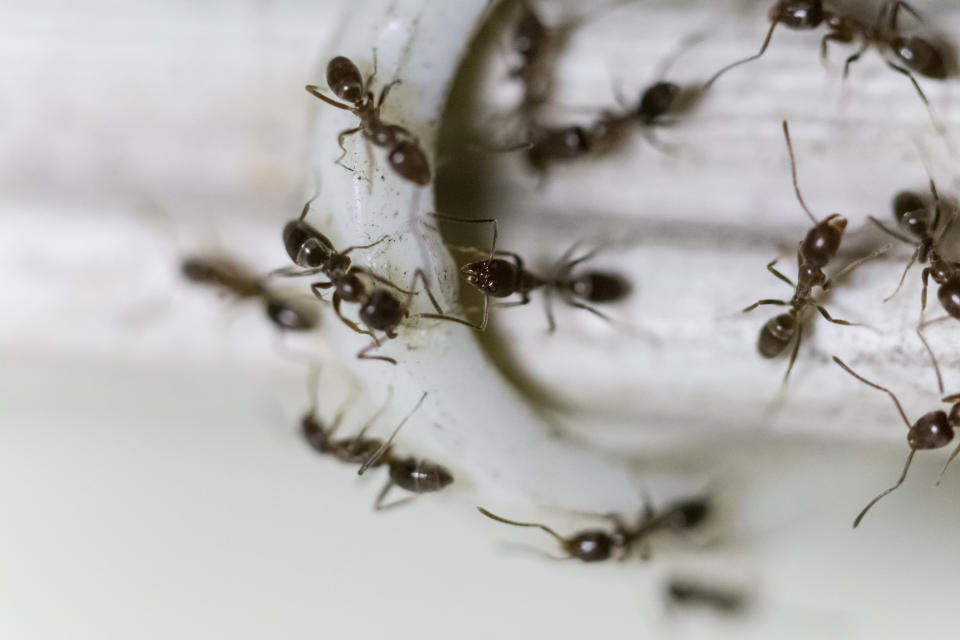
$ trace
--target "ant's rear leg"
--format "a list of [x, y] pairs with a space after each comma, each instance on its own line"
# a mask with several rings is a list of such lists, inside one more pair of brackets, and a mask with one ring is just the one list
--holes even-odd
[[344, 139], [355, 134], [361, 130], [361, 126], [355, 128], [341, 131], [338, 137], [338, 145], [343, 153], [336, 159], [335, 163], [348, 169], [342, 162], [347, 152], [346, 148], [344, 146]]
[[762, 305], [774, 305], [785, 306], [789, 305], [789, 302], [783, 300], [769, 299], [762, 299], [751, 305], [743, 309], [742, 312], [748, 312]]

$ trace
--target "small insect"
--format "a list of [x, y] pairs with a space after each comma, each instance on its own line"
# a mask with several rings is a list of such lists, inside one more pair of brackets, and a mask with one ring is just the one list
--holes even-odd
[[[578, 244], [572, 245], [559, 259], [545, 276], [539, 276], [527, 270], [519, 254], [495, 249], [498, 236], [496, 219], [474, 219], [434, 214], [437, 219], [470, 224], [491, 224], [493, 228], [493, 239], [489, 254], [468, 247], [457, 247], [465, 251], [486, 254], [486, 259], [469, 263], [460, 268], [465, 281], [484, 295], [483, 318], [479, 326], [485, 327], [488, 319], [490, 298], [503, 298], [519, 295], [521, 300], [496, 304], [500, 307], [527, 305], [531, 300], [530, 293], [538, 289], [543, 289], [549, 331], [554, 332], [556, 328], [552, 305], [553, 295], [559, 296], [565, 304], [587, 311], [607, 321], [611, 319], [588, 303], [608, 303], [623, 300], [630, 294], [632, 288], [630, 282], [618, 274], [597, 270], [573, 274], [575, 267], [593, 258], [597, 252], [596, 248], [574, 258]], [[498, 255], [507, 256], [509, 260], [493, 257]]]
[[381, 108], [392, 87], [401, 81], [395, 80], [384, 87], [375, 102], [373, 92], [369, 89], [376, 74], [376, 57], [374, 53], [374, 69], [370, 76], [364, 81], [355, 63], [344, 56], [337, 56], [328, 63], [326, 73], [328, 87], [343, 103], [326, 97], [316, 85], [307, 85], [306, 90], [314, 96], [335, 107], [349, 111], [360, 119], [359, 126], [340, 132], [338, 142], [342, 152], [337, 161], [338, 165], [346, 154], [344, 143], [346, 138], [359, 132], [373, 145], [387, 149], [389, 163], [400, 176], [420, 186], [428, 185], [432, 177], [429, 163], [417, 139], [404, 127], [384, 122], [380, 116]]
[[742, 591], [727, 587], [721, 587], [686, 578], [674, 577], [669, 579], [666, 585], [666, 595], [670, 603], [686, 607], [695, 606], [707, 606], [721, 613], [730, 615], [742, 612], [747, 604], [747, 597]]
[[252, 274], [243, 266], [228, 258], [191, 256], [183, 259], [181, 263], [181, 272], [186, 279], [197, 284], [213, 285], [241, 300], [250, 299], [258, 299], [262, 302], [264, 310], [271, 322], [282, 330], [297, 331], [305, 331], [313, 329], [317, 326], [319, 319], [315, 309], [283, 297], [267, 288], [262, 277]]
[[[884, 302], [893, 298], [902, 286], [909, 270], [915, 262], [923, 264], [929, 261], [929, 265], [922, 271], [921, 320], [916, 329], [918, 335], [931, 358], [937, 378], [940, 394], [944, 391], [942, 376], [934, 354], [922, 333], [924, 326], [952, 318], [960, 319], [960, 263], [948, 261], [939, 252], [940, 245], [956, 219], [955, 210], [941, 229], [941, 214], [942, 204], [933, 179], [929, 183], [934, 206], [934, 216], [930, 219], [928, 206], [918, 194], [907, 191], [897, 194], [893, 201], [893, 212], [899, 226], [913, 237], [909, 237], [888, 228], [874, 217], [869, 216], [870, 220], [884, 232], [901, 241], [916, 247], [895, 290]], [[923, 323], [922, 315], [926, 308], [928, 280], [931, 276], [938, 287], [937, 298], [948, 315]]]
[[[953, 440], [955, 428], [960, 427], [960, 393], [941, 398], [944, 403], [953, 403], [948, 413], [942, 410], [937, 410], [926, 413], [911, 425], [898, 399], [892, 391], [866, 379], [856, 373], [837, 357], [833, 355], [833, 360], [845, 371], [864, 384], [888, 394], [893, 401], [900, 415], [908, 429], [907, 440], [910, 450], [903, 470], [896, 484], [881, 493], [868, 503], [852, 523], [855, 529], [866, 514], [878, 501], [898, 488], [904, 481], [913, 458], [917, 450], [937, 449], [945, 446]], [[960, 452], [959, 445], [950, 456], [942, 469], [936, 485], [939, 485], [949, 465]]]
[[[803, 199], [798, 186], [796, 166], [787, 122], [783, 121], [782, 125], [789, 154], [794, 188], [797, 198], [803, 209], [814, 224], [798, 247], [798, 275], [796, 284], [786, 276], [774, 268], [777, 260], [769, 262], [766, 270], [796, 290], [790, 301], [775, 299], [763, 299], [745, 308], [742, 312], [748, 312], [762, 305], [779, 305], [792, 307], [788, 312], [777, 315], [766, 323], [761, 330], [758, 340], [758, 350], [763, 357], [773, 358], [781, 354], [793, 343], [793, 348], [783, 382], [787, 381], [796, 359], [802, 337], [802, 324], [804, 312], [811, 307], [816, 308], [828, 322], [851, 327], [852, 323], [844, 320], [833, 318], [823, 306], [819, 304], [813, 294], [814, 287], [819, 287], [824, 291], [830, 290], [831, 282], [822, 269], [834, 258], [839, 248], [848, 221], [841, 215], [834, 212], [819, 222], [812, 214]], [[848, 264], [835, 275], [836, 279], [890, 247], [885, 247], [875, 253]]]
[[568, 558], [589, 562], [605, 561], [616, 555], [621, 560], [625, 560], [630, 555], [633, 545], [644, 540], [652, 534], [659, 531], [683, 531], [697, 527], [708, 517], [710, 510], [708, 502], [703, 498], [694, 498], [673, 503], [657, 514], [648, 506], [642, 518], [635, 527], [631, 527], [616, 514], [609, 514], [605, 516], [613, 525], [613, 530], [599, 529], [591, 529], [578, 532], [566, 538], [544, 524], [510, 520], [494, 514], [481, 507], [476, 507], [481, 514], [496, 521], [514, 526], [538, 528], [546, 532], [555, 538]]
[[771, 25], [758, 53], [725, 66], [713, 75], [706, 84], [706, 89], [729, 70], [761, 57], [769, 45], [775, 28], [779, 24], [794, 30], [813, 30], [825, 24], [827, 32], [822, 38], [820, 47], [821, 59], [826, 60], [828, 44], [832, 42], [847, 44], [859, 41], [859, 48], [845, 60], [843, 78], [847, 77], [851, 64], [858, 60], [870, 46], [876, 47], [887, 59], [888, 66], [909, 79], [924, 103], [928, 103], [926, 96], [917, 82], [914, 73], [933, 79], [945, 79], [949, 74], [948, 64], [945, 57], [932, 42], [919, 36], [906, 36], [902, 34], [898, 22], [901, 8], [919, 20], [919, 14], [907, 3], [900, 0], [887, 0], [882, 4], [875, 25], [865, 24], [851, 16], [830, 8], [830, 3], [819, 0], [779, 0], [770, 10]]

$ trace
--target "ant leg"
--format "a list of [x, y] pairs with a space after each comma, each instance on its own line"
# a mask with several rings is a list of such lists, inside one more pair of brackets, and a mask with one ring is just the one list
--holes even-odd
[[364, 359], [379, 360], [387, 362], [396, 366], [397, 361], [390, 357], [375, 355], [366, 355], [370, 350], [381, 347], [379, 341], [374, 341], [374, 342], [360, 350], [357, 354], [357, 359]]
[[391, 435], [371, 457], [362, 465], [358, 471], [358, 475], [362, 475], [369, 467], [373, 465], [382, 458], [384, 454], [388, 451], [397, 434], [405, 424], [416, 412], [420, 408], [428, 393], [424, 392], [415, 406], [401, 421], [394, 430]]
[[429, 214], [438, 219], [464, 223], [469, 224], [492, 224], [493, 231], [490, 254], [491, 260], [496, 251], [496, 245], [498, 237], [498, 225], [495, 218], [474, 219], [457, 217], [434, 212]]
[[361, 126], [356, 128], [345, 130], [338, 135], [338, 146], [341, 148], [342, 154], [336, 159], [335, 163], [346, 168], [346, 166], [342, 164], [342, 160], [345, 156], [347, 152], [343, 144], [346, 137], [353, 135], [361, 130]]
[[377, 274], [364, 267], [354, 266], [350, 269], [355, 273], [361, 273], [371, 278], [376, 281], [386, 285], [402, 293], [410, 295], [411, 291], [400, 287], [388, 279]]
[[873, 216], [867, 216], [870, 221], [878, 227], [885, 233], [907, 244], [916, 245], [915, 241], [901, 234], [890, 229]]
[[789, 302], [781, 300], [769, 299], [762, 299], [751, 305], [743, 309], [742, 312], [748, 312], [762, 305], [776, 305], [785, 306], [789, 305]]
[[391, 89], [396, 85], [401, 83], [401, 79], [395, 79], [389, 83], [382, 89], [376, 104], [375, 110], [379, 114], [381, 108], [383, 104]]
[[925, 322], [921, 321], [916, 328], [916, 332], [930, 358], [936, 374], [939, 392], [942, 394], [944, 389], [941, 372], [935, 354], [922, 333], [924, 327], [941, 322], [945, 320], [949, 320], [952, 316], [947, 315], [930, 321]]
[[353, 107], [349, 105], [336, 101], [324, 95], [316, 85], [306, 85], [306, 90], [314, 96], [331, 105], [340, 109], [351, 111], [353, 111]]
[[781, 17], [779, 12], [772, 17], [771, 25], [758, 53], [730, 64], [722, 68], [711, 77], [705, 84], [703, 88], [705, 90], [709, 88], [717, 79], [728, 71], [736, 67], [759, 58], [764, 54], [772, 38], [773, 32]]
[[925, 310], [927, 299], [928, 279], [931, 271], [929, 267], [928, 267], [923, 270], [922, 275], [921, 307], [921, 318]]
[[910, 81], [921, 99], [929, 111], [931, 108], [927, 97], [918, 83], [914, 75], [907, 69], [888, 61], [887, 65], [894, 70], [906, 76]]
[[593, 307], [589, 305], [572, 300], [567, 300], [568, 304], [573, 307], [585, 310], [604, 320], [608, 322], [613, 322], [611, 318]]
[[846, 326], [859, 326], [858, 323], [851, 322], [840, 319], [833, 318], [822, 305], [815, 305], [817, 309], [824, 318], [828, 321], [832, 323], [841, 325]]
[[791, 354], [787, 370], [784, 375], [781, 385], [786, 385], [789, 376], [795, 363], [798, 353], [802, 337], [802, 330], [803, 328], [802, 323], [797, 323], [797, 333]]
[[853, 528], [856, 528], [869, 510], [881, 499], [899, 487], [904, 481], [916, 450], [915, 448], [910, 450], [907, 460], [902, 473], [899, 479], [895, 485], [880, 494], [868, 503], [864, 509], [859, 514], [854, 521]]
[[832, 356], [833, 361], [849, 374], [861, 382], [871, 387], [884, 392], [888, 394], [893, 401], [904, 422], [909, 429], [911, 425], [905, 414], [899, 401], [894, 393], [888, 389], [866, 379], [853, 371], [852, 369], [836, 356]]
[[952, 462], [957, 456], [960, 452], [960, 444], [958, 444], [944, 465], [941, 471], [935, 484], [936, 486], [940, 486], [944, 475], [947, 469]]
[[905, 268], [902, 273], [900, 280], [895, 290], [882, 301], [886, 303], [896, 295], [902, 287], [905, 281], [906, 276], [910, 269], [912, 267], [916, 260], [920, 251], [919, 245], [912, 255]]
[[318, 282], [316, 283], [312, 283], [310, 287], [315, 296], [321, 300], [325, 300], [320, 290], [325, 290], [333, 287], [333, 282]]
[[293, 277], [312, 276], [323, 272], [323, 269], [319, 267], [304, 269], [300, 267], [284, 267], [268, 272], [265, 278], [278, 277]]
[[548, 333], [554, 333], [556, 330], [556, 324], [554, 316], [552, 300], [553, 300], [552, 288], [548, 288], [544, 293], [544, 308], [548, 323]]
[[567, 541], [551, 528], [541, 523], [523, 522], [511, 520], [498, 516], [483, 508], [478, 506], [477, 509], [480, 513], [493, 520], [514, 526], [523, 527], [538, 528], [546, 532], [552, 536], [564, 547]]
[[386, 233], [374, 242], [366, 245], [353, 245], [349, 247], [345, 250], [341, 252], [342, 257], [343, 256], [347, 255], [351, 252], [358, 249], [368, 249], [374, 247], [383, 242], [389, 237]]
[[775, 259], [766, 265], [766, 269], [776, 277], [788, 284], [792, 288], [796, 287], [792, 280], [774, 268], [774, 266], [778, 261], [778, 259]]
[[899, 9], [903, 8], [908, 13], [918, 21], [922, 21], [920, 14], [910, 5], [906, 2], [901, 0], [896, 0], [891, 2], [886, 3], [890, 12], [888, 25], [891, 31], [895, 31], [898, 29], [897, 25]]
[[383, 505], [383, 502], [386, 496], [394, 485], [391, 479], [387, 483], [383, 488], [375, 501], [374, 508], [375, 511], [383, 511], [410, 502], [413, 498], [412, 496], [398, 500], [387, 505]]
[[375, 344], [379, 347], [379, 344], [373, 332], [368, 329], [362, 329], [356, 323], [342, 315], [340, 308], [341, 299], [338, 293], [334, 293], [333, 298], [333, 307], [337, 316], [341, 321], [343, 323], [357, 333], [368, 335], [373, 339]]
[[530, 296], [528, 292], [521, 293], [521, 300], [512, 302], [504, 303], [497, 303], [495, 306], [498, 308], [508, 308], [512, 307], [521, 306], [528, 304], [531, 300]]
[[854, 260], [846, 265], [833, 275], [832, 280], [837, 280], [860, 266], [866, 262], [875, 258], [890, 250], [892, 246], [891, 244], [887, 243], [864, 257]]
[[782, 125], [790, 161], [793, 184], [796, 196], [803, 209], [814, 223], [815, 225], [819, 223], [806, 204], [801, 194], [798, 184], [796, 163], [787, 121], [783, 119]]

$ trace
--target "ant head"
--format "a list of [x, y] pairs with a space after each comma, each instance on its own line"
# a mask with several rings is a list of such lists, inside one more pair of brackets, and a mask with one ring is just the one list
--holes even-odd
[[817, 28], [823, 21], [825, 16], [821, 0], [781, 0], [771, 9], [770, 16], [771, 21], [780, 23], [789, 28], [801, 30]]
[[761, 355], [767, 358], [774, 358], [784, 351], [796, 334], [798, 324], [795, 316], [789, 312], [777, 316], [768, 321], [761, 330], [758, 341], [758, 350]]
[[431, 170], [426, 156], [417, 143], [406, 140], [400, 140], [390, 152], [388, 158], [390, 164], [396, 172], [404, 178], [421, 186], [429, 185], [431, 178]]
[[575, 535], [563, 541], [563, 549], [571, 556], [585, 562], [592, 562], [605, 561], [611, 557], [613, 549], [616, 545], [614, 538], [607, 532], [600, 530], [588, 530]]
[[513, 39], [512, 44], [514, 51], [524, 59], [528, 61], [537, 55], [543, 42], [546, 30], [540, 19], [527, 3], [521, 3], [520, 14], [513, 32]]
[[326, 237], [309, 224], [300, 219], [296, 219], [288, 222], [285, 226], [283, 232], [283, 240], [285, 248], [291, 260], [297, 265], [304, 268], [317, 268], [325, 265], [332, 255], [336, 253], [332, 244]]
[[892, 205], [895, 217], [902, 228], [918, 237], [925, 235], [929, 232], [929, 217], [926, 205], [920, 196], [913, 192], [906, 191], [898, 193], [894, 198]]
[[336, 284], [336, 291], [339, 297], [345, 302], [354, 303], [360, 302], [366, 293], [366, 288], [363, 282], [355, 272], [349, 271], [335, 280]]
[[404, 309], [400, 302], [388, 291], [384, 289], [375, 289], [367, 297], [359, 309], [359, 317], [367, 326], [374, 330], [388, 331], [393, 329], [401, 323], [404, 315]]
[[[954, 436], [954, 431], [946, 413], [940, 409], [926, 413], [917, 420], [908, 432], [907, 440], [911, 449], [934, 449], [942, 447], [951, 442]], [[954, 407], [951, 411], [951, 415], [955, 417], [960, 416], [960, 412]]]
[[918, 36], [903, 37], [897, 36], [891, 42], [891, 48], [899, 60], [912, 71], [921, 75], [935, 79], [946, 79], [949, 74], [948, 67], [943, 55], [932, 43]]
[[507, 260], [499, 259], [493, 259], [465, 264], [460, 270], [468, 283], [487, 295], [494, 297], [506, 297], [516, 292], [516, 284], [519, 276], [516, 266]]
[[803, 258], [812, 265], [816, 267], [823, 267], [834, 257], [840, 245], [843, 233], [847, 225], [847, 220], [841, 214], [831, 214], [811, 228], [808, 232], [800, 247], [800, 251]]
[[322, 424], [314, 412], [312, 411], [305, 414], [301, 420], [301, 432], [304, 438], [311, 447], [317, 452], [324, 453], [328, 451], [329, 447], [329, 441], [326, 427]]
[[337, 97], [351, 104], [355, 104], [362, 99], [364, 88], [363, 79], [356, 65], [349, 59], [343, 56], [337, 56], [328, 63], [326, 72], [328, 85]]
[[948, 265], [936, 264], [935, 268], [931, 267], [931, 274], [935, 281], [942, 286], [938, 289], [937, 297], [945, 311], [952, 317], [960, 319], [960, 276], [956, 275], [949, 275]]
[[667, 113], [671, 108], [680, 92], [680, 87], [674, 83], [666, 82], [658, 82], [647, 89], [643, 94], [636, 114], [643, 122], [648, 124], [658, 117]]
[[313, 309], [297, 306], [289, 302], [274, 298], [268, 298], [265, 304], [265, 311], [272, 322], [281, 330], [304, 331], [311, 330], [317, 326], [318, 318]]
[[438, 491], [453, 483], [453, 475], [444, 467], [428, 460], [409, 457], [398, 460], [390, 462], [390, 476], [395, 484], [411, 492], [422, 493]]

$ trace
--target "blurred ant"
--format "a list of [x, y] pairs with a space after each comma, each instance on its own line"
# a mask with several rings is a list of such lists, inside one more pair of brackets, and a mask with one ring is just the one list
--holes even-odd
[[376, 74], [376, 52], [374, 51], [374, 69], [365, 82], [356, 65], [349, 59], [343, 56], [334, 57], [327, 65], [326, 76], [328, 86], [333, 93], [344, 102], [339, 102], [324, 95], [316, 85], [307, 85], [306, 90], [314, 96], [335, 107], [349, 111], [361, 119], [358, 126], [341, 132], [338, 137], [338, 144], [342, 151], [336, 162], [340, 164], [346, 152], [343, 142], [346, 138], [359, 132], [375, 146], [387, 148], [389, 163], [400, 176], [420, 186], [429, 184], [431, 177], [429, 163], [417, 140], [406, 128], [382, 121], [380, 115], [381, 108], [392, 87], [401, 81], [395, 80], [384, 87], [375, 102], [373, 92], [369, 89]]
[[245, 267], [226, 257], [210, 257], [190, 256], [181, 261], [181, 274], [192, 283], [213, 285], [241, 300], [250, 299], [260, 299], [266, 314], [273, 324], [282, 330], [295, 331], [306, 331], [314, 329], [318, 325], [319, 317], [314, 308], [298, 304], [271, 291], [265, 286], [263, 278], [247, 271]]
[[[818, 286], [824, 291], [828, 291], [832, 283], [822, 269], [834, 258], [839, 248], [847, 222], [846, 218], [836, 212], [819, 221], [812, 214], [803, 199], [798, 186], [796, 165], [787, 122], [783, 120], [782, 125], [789, 155], [794, 189], [799, 203], [814, 224], [798, 247], [798, 275], [796, 284], [786, 276], [774, 268], [776, 259], [767, 264], [767, 270], [780, 280], [795, 288], [795, 292], [790, 301], [775, 299], [762, 299], [742, 310], [748, 312], [762, 305], [774, 305], [791, 306], [790, 310], [771, 319], [762, 328], [757, 342], [758, 350], [763, 357], [772, 358], [782, 354], [792, 341], [793, 345], [788, 367], [783, 379], [785, 385], [795, 362], [802, 337], [802, 314], [810, 307], [816, 308], [828, 322], [845, 326], [852, 326], [850, 322], [832, 317], [813, 295], [813, 288]], [[864, 262], [887, 250], [887, 246], [874, 253], [849, 264], [833, 276], [835, 280]]]
[[772, 8], [769, 15], [771, 25], [758, 53], [725, 66], [710, 78], [704, 88], [708, 88], [722, 75], [733, 68], [762, 57], [769, 44], [777, 24], [796, 30], [811, 30], [825, 24], [828, 30], [821, 40], [821, 59], [826, 61], [828, 42], [851, 43], [859, 41], [859, 49], [847, 58], [844, 65], [843, 78], [847, 77], [851, 66], [871, 45], [893, 57], [896, 61], [885, 60], [888, 66], [909, 78], [924, 103], [928, 104], [927, 98], [914, 77], [914, 73], [930, 78], [941, 80], [949, 75], [948, 65], [943, 54], [930, 41], [918, 36], [903, 36], [897, 23], [901, 8], [918, 20], [921, 19], [917, 11], [901, 0], [887, 0], [882, 4], [874, 26], [866, 25], [852, 17], [826, 7], [822, 0], [779, 0]]
[[686, 578], [673, 577], [666, 583], [666, 595], [672, 604], [690, 607], [688, 606], [701, 605], [708, 606], [720, 613], [731, 615], [742, 612], [747, 604], [747, 599], [744, 593], [740, 590], [706, 584]]
[[[940, 245], [956, 219], [955, 210], [941, 229], [941, 216], [942, 204], [934, 182], [931, 178], [929, 184], [934, 206], [934, 217], [930, 220], [928, 207], [921, 197], [915, 193], [907, 191], [897, 194], [893, 201], [894, 216], [901, 228], [909, 233], [913, 239], [888, 228], [873, 216], [867, 216], [873, 223], [890, 236], [916, 247], [903, 272], [896, 289], [884, 302], [893, 298], [903, 285], [908, 271], [915, 262], [923, 264], [929, 261], [929, 265], [922, 271], [921, 320], [916, 330], [933, 363], [940, 393], [944, 391], [941, 373], [933, 352], [922, 333], [922, 329], [928, 325], [952, 318], [960, 319], [960, 263], [945, 260], [939, 252]], [[948, 315], [923, 323], [922, 316], [926, 308], [928, 281], [930, 276], [939, 287], [937, 295], [941, 305]]]
[[[491, 250], [487, 259], [468, 263], [461, 268], [461, 273], [469, 284], [484, 295], [483, 318], [479, 326], [485, 328], [489, 313], [489, 299], [520, 295], [520, 301], [498, 303], [499, 307], [521, 306], [531, 302], [530, 292], [543, 288], [545, 295], [544, 300], [549, 332], [554, 332], [556, 328], [552, 305], [553, 294], [558, 295], [568, 305], [585, 310], [609, 322], [609, 317], [587, 303], [603, 303], [619, 301], [627, 297], [631, 290], [630, 282], [619, 275], [601, 271], [593, 271], [572, 275], [573, 269], [578, 265], [593, 258], [597, 252], [596, 248], [576, 258], [572, 257], [578, 245], [574, 244], [564, 253], [545, 277], [538, 276], [525, 269], [522, 258], [518, 254], [495, 249], [498, 235], [496, 219], [470, 219], [438, 214], [433, 215], [438, 219], [471, 224], [492, 224], [494, 229]], [[454, 247], [466, 251], [480, 253], [476, 248]], [[497, 255], [508, 256], [510, 260], [492, 257]]]
[[[832, 359], [844, 370], [862, 383], [888, 394], [893, 401], [901, 417], [908, 428], [907, 441], [910, 451], [902, 472], [896, 484], [881, 493], [867, 504], [854, 521], [853, 528], [857, 527], [867, 512], [881, 499], [898, 488], [904, 481], [916, 450], [938, 449], [950, 443], [954, 437], [954, 430], [960, 426], [960, 394], [955, 394], [941, 398], [943, 402], [952, 403], [949, 414], [942, 410], [936, 410], [926, 413], [911, 425], [898, 399], [892, 391], [868, 380], [856, 373], [836, 356]], [[942, 469], [937, 481], [938, 487], [950, 463], [960, 452], [959, 445], [949, 457]]]
[[481, 507], [477, 507], [479, 512], [489, 518], [513, 526], [539, 528], [555, 538], [568, 558], [588, 562], [606, 561], [616, 554], [621, 561], [629, 557], [633, 545], [658, 531], [683, 531], [697, 527], [706, 519], [710, 511], [708, 502], [702, 498], [695, 498], [668, 505], [662, 512], [656, 513], [648, 504], [642, 518], [635, 527], [631, 527], [617, 514], [608, 514], [603, 516], [613, 524], [612, 531], [601, 529], [589, 529], [564, 537], [546, 525], [539, 523], [513, 521], [494, 514]]

